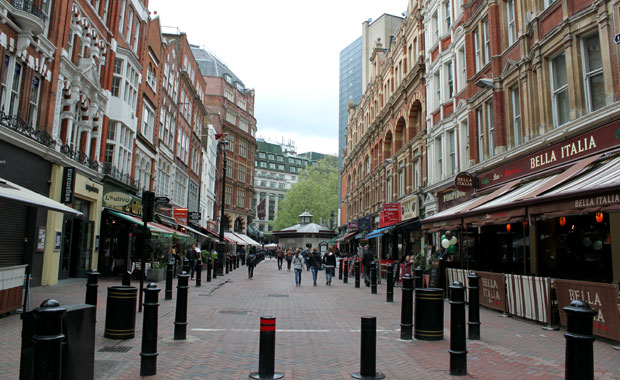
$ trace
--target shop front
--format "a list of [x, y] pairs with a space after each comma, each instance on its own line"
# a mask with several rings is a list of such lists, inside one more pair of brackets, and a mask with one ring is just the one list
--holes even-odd
[[[444, 233], [449, 228], [457, 230], [459, 241], [455, 255], [447, 260], [452, 262], [449, 278], [463, 275], [459, 273], [472, 270], [503, 274], [506, 295], [505, 308], [509, 313], [547, 323], [550, 312], [551, 289], [555, 288], [560, 307], [568, 305], [571, 300], [589, 298], [590, 306], [598, 310], [603, 306], [605, 317], [599, 320], [599, 334], [620, 340], [620, 317], [618, 306], [618, 283], [620, 279], [620, 155], [618, 147], [620, 122], [615, 122], [558, 144], [477, 176], [478, 186], [470, 198], [422, 221], [426, 230]], [[595, 290], [601, 287], [608, 289], [604, 291]]]

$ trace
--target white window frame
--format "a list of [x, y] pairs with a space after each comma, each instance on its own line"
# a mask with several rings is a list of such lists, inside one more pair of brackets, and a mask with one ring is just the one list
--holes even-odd
[[515, 13], [515, 4], [514, 0], [506, 0], [506, 19], [508, 39], [508, 46], [512, 45], [516, 40], [516, 36]]
[[483, 109], [480, 105], [476, 110], [477, 125], [478, 139], [478, 150], [479, 162], [482, 162], [485, 158], [484, 130], [484, 118]]
[[488, 136], [487, 135], [488, 149], [488, 156], [493, 158], [495, 151], [495, 132], [493, 116], [493, 103], [494, 102], [490, 101], [485, 103], [486, 122], [487, 126], [487, 130]]
[[[566, 99], [568, 103], [565, 109], [569, 110], [570, 104], [570, 95], [568, 89], [568, 74], [566, 68], [566, 57], [564, 51], [549, 60], [550, 80], [551, 91], [552, 99], [552, 107], [553, 123], [555, 127], [559, 126], [564, 124], [570, 120], [570, 114], [566, 115], [566, 119], [562, 122], [560, 118], [558, 107], [559, 102], [562, 95], [564, 92], [566, 95]], [[561, 57], [563, 58], [566, 74], [566, 81], [567, 82], [556, 88], [554, 62]]]
[[588, 40], [597, 40], [599, 54], [602, 56], [599, 34], [597, 32], [596, 34], [587, 36], [581, 39], [583, 73], [584, 89], [586, 101], [587, 111], [592, 112], [605, 106], [606, 104], [594, 109], [591, 82], [593, 78], [604, 76], [603, 70], [603, 66], [601, 63], [601, 67], [593, 69], [589, 68], [589, 53], [587, 43]]
[[521, 121], [521, 112], [520, 95], [519, 84], [510, 88], [512, 111], [513, 137], [513, 145], [515, 146], [522, 145], [523, 141]]

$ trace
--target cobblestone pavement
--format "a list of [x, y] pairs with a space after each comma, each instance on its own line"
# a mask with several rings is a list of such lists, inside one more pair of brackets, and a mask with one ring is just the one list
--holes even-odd
[[[260, 316], [276, 316], [275, 372], [283, 373], [288, 380], [317, 379], [350, 379], [352, 373], [360, 372], [360, 328], [362, 316], [375, 316], [377, 320], [376, 369], [392, 380], [417, 379], [449, 379], [449, 304], [445, 303], [444, 341], [399, 341], [401, 288], [395, 288], [394, 303], [386, 303], [385, 285], [380, 285], [376, 296], [362, 284], [361, 289], [355, 289], [353, 278], [346, 284], [335, 278], [331, 286], [325, 286], [324, 271], [319, 272], [318, 286], [313, 287], [311, 272], [303, 271], [302, 287], [295, 287], [293, 271], [277, 271], [276, 260], [267, 259], [256, 267], [253, 280], [248, 279], [244, 266], [199, 287], [190, 284], [187, 341], [173, 341], [175, 300], [163, 301], [165, 282], [160, 282], [159, 330], [157, 372], [153, 379], [248, 379], [249, 374], [258, 370]], [[481, 308], [481, 341], [468, 341], [468, 375], [459, 379], [533, 379], [564, 380], [564, 331], [543, 331], [540, 325], [513, 318], [504, 318], [494, 311]], [[103, 338], [107, 286], [120, 284], [118, 279], [102, 279], [99, 286], [96, 335], [95, 378], [99, 380], [116, 379], [139, 379], [142, 314], [138, 312], [135, 339], [120, 341]], [[21, 324], [19, 314], [0, 318], [0, 339], [3, 354], [0, 358], [0, 379], [18, 379]], [[62, 304], [83, 302], [85, 293], [85, 279], [73, 279], [60, 282], [57, 286], [32, 288], [32, 309], [48, 298], [55, 298]], [[620, 351], [613, 350], [613, 342], [597, 339], [594, 344], [595, 354], [595, 378], [600, 379], [620, 379]], [[127, 353], [101, 352], [111, 346], [127, 346]]]

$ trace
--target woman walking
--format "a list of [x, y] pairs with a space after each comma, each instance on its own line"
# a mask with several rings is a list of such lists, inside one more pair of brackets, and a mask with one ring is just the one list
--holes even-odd
[[334, 272], [336, 265], [336, 256], [333, 251], [332, 247], [330, 247], [327, 252], [324, 256], [323, 258], [323, 262], [325, 265], [325, 267], [326, 285], [331, 285], [332, 278], [334, 274]]
[[292, 261], [293, 266], [295, 274], [295, 278], [296, 286], [299, 287], [301, 286], [301, 277], [303, 269], [304, 263], [304, 259], [302, 255], [301, 257], [299, 250], [295, 251], [295, 256], [293, 256]]

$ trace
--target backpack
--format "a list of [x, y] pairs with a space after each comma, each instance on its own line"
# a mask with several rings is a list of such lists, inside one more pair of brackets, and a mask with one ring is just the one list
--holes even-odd
[[256, 263], [256, 255], [254, 253], [250, 253], [247, 258], [250, 265], [254, 266]]

